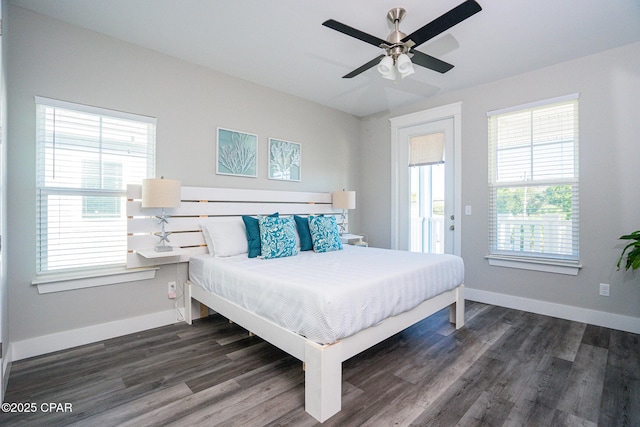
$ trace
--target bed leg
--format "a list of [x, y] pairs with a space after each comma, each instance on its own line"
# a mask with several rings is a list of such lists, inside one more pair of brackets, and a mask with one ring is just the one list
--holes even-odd
[[307, 343], [305, 349], [305, 410], [317, 420], [323, 422], [341, 410], [342, 380], [341, 342], [324, 347], [314, 343]]
[[450, 322], [455, 324], [456, 329], [460, 329], [464, 325], [465, 321], [465, 309], [464, 290], [464, 286], [460, 285], [456, 290], [456, 302], [450, 306]]
[[190, 282], [186, 282], [185, 287], [184, 309], [185, 315], [185, 322], [190, 325], [192, 324], [192, 297], [191, 286]]

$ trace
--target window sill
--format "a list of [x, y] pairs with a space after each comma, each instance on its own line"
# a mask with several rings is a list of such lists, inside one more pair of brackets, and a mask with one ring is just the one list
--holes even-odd
[[44, 294], [79, 289], [143, 280], [153, 279], [158, 268], [154, 267], [152, 268], [140, 268], [132, 269], [120, 268], [101, 271], [77, 273], [55, 274], [42, 275], [33, 280], [31, 284], [37, 286], [39, 294]]
[[494, 266], [521, 269], [560, 274], [571, 275], [577, 276], [582, 265], [577, 261], [546, 260], [504, 255], [488, 255], [485, 257], [488, 261], [489, 265]]

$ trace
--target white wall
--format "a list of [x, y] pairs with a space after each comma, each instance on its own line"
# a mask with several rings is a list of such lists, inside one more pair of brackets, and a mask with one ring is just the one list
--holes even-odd
[[[173, 304], [166, 296], [166, 281], [175, 280], [176, 266], [163, 267], [155, 280], [40, 295], [31, 283], [35, 275], [35, 95], [157, 117], [157, 175], [180, 179], [183, 185], [304, 191], [331, 191], [344, 188], [355, 189], [358, 175], [357, 156], [360, 125], [358, 118], [322, 106], [57, 21], [14, 6], [9, 6], [8, 78], [9, 82], [9, 201], [9, 318], [11, 339], [14, 343], [52, 334], [113, 322], [170, 310]], [[216, 126], [248, 131], [259, 135], [259, 177], [255, 179], [215, 175], [214, 156]], [[286, 182], [267, 180], [267, 140], [270, 136], [302, 143], [302, 182]]]
[[[362, 183], [376, 182], [376, 189], [365, 188], [364, 212], [372, 213], [362, 217], [362, 229], [369, 234], [372, 246], [388, 246], [390, 240], [389, 213], [390, 188], [378, 174], [390, 175], [389, 157], [390, 149], [389, 118], [456, 102], [462, 101], [462, 205], [472, 205], [473, 216], [462, 216], [462, 253], [465, 263], [465, 281], [468, 288], [514, 297], [522, 297], [523, 306], [533, 306], [540, 302], [560, 304], [565, 309], [575, 307], [591, 315], [591, 310], [618, 315], [636, 325], [640, 325], [640, 271], [634, 274], [617, 271], [615, 265], [624, 243], [616, 238], [640, 228], [640, 125], [638, 105], [640, 98], [640, 43], [630, 45], [491, 83], [429, 98], [418, 104], [396, 110], [387, 115], [367, 118], [362, 121]], [[580, 94], [580, 257], [583, 267], [577, 277], [489, 266], [486, 261], [488, 238], [487, 111], [577, 92]], [[599, 283], [611, 283], [611, 296], [607, 298], [598, 296]]]

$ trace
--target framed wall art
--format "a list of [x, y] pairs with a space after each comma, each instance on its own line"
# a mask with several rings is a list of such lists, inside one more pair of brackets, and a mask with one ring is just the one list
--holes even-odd
[[301, 144], [299, 143], [281, 140], [273, 138], [269, 138], [268, 154], [269, 166], [268, 179], [292, 181], [301, 181]]
[[217, 129], [216, 152], [216, 174], [249, 177], [257, 177], [258, 136], [254, 134], [218, 127]]

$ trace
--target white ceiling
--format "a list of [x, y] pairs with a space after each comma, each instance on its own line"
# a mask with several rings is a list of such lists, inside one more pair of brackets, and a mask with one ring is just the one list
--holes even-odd
[[322, 26], [322, 22], [331, 18], [383, 39], [392, 31], [385, 17], [390, 8], [400, 6], [408, 11], [400, 27], [407, 35], [459, 4], [462, 0], [102, 0], [9, 0], [13, 4], [108, 35], [358, 116], [365, 116], [415, 102], [422, 98], [503, 78], [634, 42], [640, 41], [640, 0], [477, 0], [484, 10], [417, 48], [456, 66], [444, 75], [418, 66], [412, 76], [394, 82], [383, 79], [373, 68], [352, 79], [341, 79], [344, 75], [382, 53], [380, 49]]

